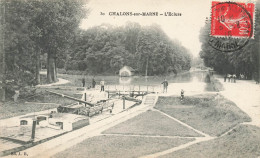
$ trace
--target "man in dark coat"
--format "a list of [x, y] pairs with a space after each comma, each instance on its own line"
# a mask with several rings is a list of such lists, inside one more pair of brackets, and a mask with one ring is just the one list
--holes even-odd
[[160, 84], [163, 84], [163, 93], [166, 92], [167, 94], [167, 91], [168, 83], [166, 79]]
[[82, 78], [82, 84], [84, 88], [85, 86], [85, 77]]
[[92, 88], [95, 88], [96, 82], [94, 78], [92, 80]]

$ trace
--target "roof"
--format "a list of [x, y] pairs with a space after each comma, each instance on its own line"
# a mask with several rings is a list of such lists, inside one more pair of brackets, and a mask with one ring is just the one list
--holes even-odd
[[126, 68], [131, 71], [136, 71], [136, 70], [129, 66], [125, 66], [120, 69]]

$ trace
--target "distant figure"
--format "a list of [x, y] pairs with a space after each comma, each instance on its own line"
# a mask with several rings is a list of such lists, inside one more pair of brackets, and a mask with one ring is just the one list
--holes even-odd
[[167, 94], [167, 91], [168, 83], [166, 79], [160, 84], [163, 84], [163, 93], [166, 92]]
[[14, 98], [14, 102], [17, 102], [17, 100], [19, 96], [20, 95], [19, 90], [15, 90], [15, 93], [13, 97]]
[[208, 83], [212, 82], [211, 81], [210, 78], [210, 74], [208, 73], [207, 73], [205, 78], [205, 82]]
[[105, 82], [104, 79], [100, 81], [101, 89], [101, 91], [104, 91]]
[[224, 78], [224, 82], [226, 82], [227, 76], [227, 74], [225, 74]]
[[233, 82], [236, 83], [236, 74], [233, 74]]
[[230, 80], [232, 84], [233, 81], [233, 75], [230, 75]]
[[244, 75], [242, 74], [240, 74], [240, 79], [244, 79]]
[[230, 74], [227, 75], [228, 81], [229, 82], [230, 82], [231, 76]]
[[181, 100], [185, 99], [184, 98], [184, 90], [182, 88], [181, 93]]
[[85, 86], [85, 77], [82, 78], [82, 84], [84, 88]]
[[93, 77], [92, 82], [92, 88], [95, 88], [96, 82]]

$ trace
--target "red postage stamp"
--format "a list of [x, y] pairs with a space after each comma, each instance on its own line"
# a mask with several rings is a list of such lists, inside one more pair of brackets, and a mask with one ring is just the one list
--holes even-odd
[[253, 36], [254, 30], [254, 23], [253, 25], [254, 20], [255, 4], [253, 3], [249, 3], [227, 2], [221, 2], [214, 1], [212, 2], [211, 27], [211, 36], [220, 37], [241, 37], [250, 38]]

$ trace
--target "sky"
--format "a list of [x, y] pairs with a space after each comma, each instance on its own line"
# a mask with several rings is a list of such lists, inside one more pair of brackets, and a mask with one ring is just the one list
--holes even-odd
[[[193, 54], [194, 57], [198, 56], [201, 49], [201, 44], [199, 40], [199, 34], [200, 28], [204, 26], [206, 18], [210, 18], [211, 0], [146, 0], [90, 0], [85, 6], [90, 9], [90, 12], [86, 19], [82, 20], [80, 27], [83, 29], [87, 29], [91, 27], [100, 25], [104, 23], [109, 24], [116, 26], [120, 26], [125, 25], [128, 21], [132, 22], [136, 22], [143, 26], [150, 25], [154, 23], [160, 25], [161, 27], [171, 39], [176, 39]], [[181, 16], [112, 16], [108, 14], [111, 12], [156, 12], [164, 14], [166, 12], [170, 12], [181, 13]], [[106, 14], [101, 16], [101, 12]]]

